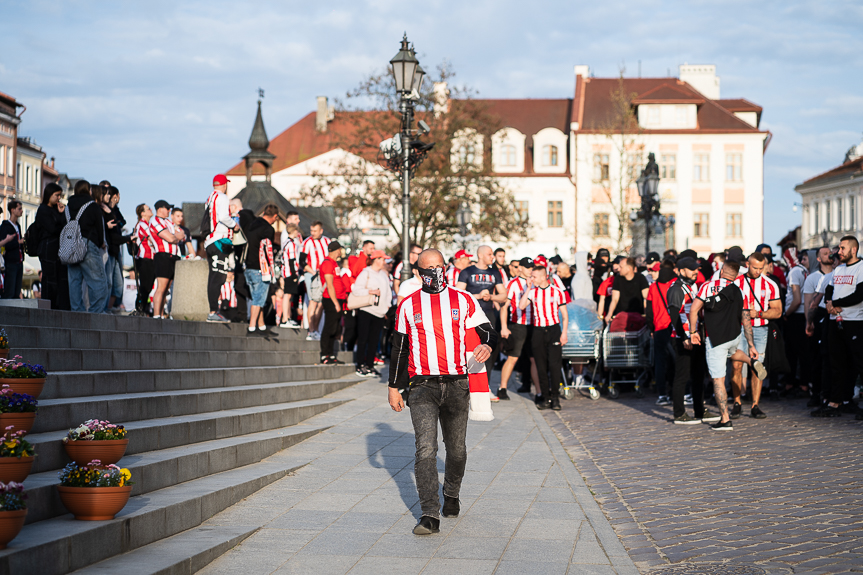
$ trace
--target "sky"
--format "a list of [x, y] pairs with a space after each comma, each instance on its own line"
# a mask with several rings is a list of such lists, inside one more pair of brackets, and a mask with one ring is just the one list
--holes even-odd
[[228, 170], [247, 153], [259, 86], [265, 90], [264, 119], [270, 139], [315, 109], [315, 96], [341, 97], [371, 73], [385, 70], [406, 31], [426, 69], [448, 60], [458, 75], [455, 80], [490, 98], [569, 98], [574, 92], [573, 65], [586, 63], [596, 77], [638, 76], [639, 60], [642, 77], [676, 75], [678, 64], [716, 64], [723, 98], [744, 97], [764, 107], [761, 127], [774, 135], [765, 157], [765, 240], [772, 244], [801, 222], [794, 185], [841, 163], [847, 149], [863, 140], [863, 4], [852, 0], [815, 1], [619, 2], [474, 0], [470, 2], [432, 0], [416, 3], [377, 0], [333, 2], [258, 1], [254, 2], [155, 0], [140, 2], [0, 0], [4, 23], [0, 37], [0, 89], [27, 106], [18, 134], [31, 137], [56, 159], [59, 171], [94, 181], [108, 179], [121, 190], [121, 208], [131, 222], [136, 204], [164, 198], [176, 203], [206, 200], [213, 174]]

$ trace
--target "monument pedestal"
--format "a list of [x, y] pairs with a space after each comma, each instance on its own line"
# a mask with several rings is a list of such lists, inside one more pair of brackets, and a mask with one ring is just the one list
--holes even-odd
[[176, 261], [175, 276], [173, 288], [171, 314], [175, 320], [200, 321], [205, 321], [210, 311], [208, 302], [207, 289], [209, 269], [207, 260], [184, 260]]

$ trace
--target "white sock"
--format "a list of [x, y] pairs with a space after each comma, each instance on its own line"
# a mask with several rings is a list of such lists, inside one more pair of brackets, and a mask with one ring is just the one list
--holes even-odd
[[255, 330], [255, 328], [253, 327], [249, 327], [248, 330], [250, 332], [254, 332]]
[[266, 326], [260, 326], [259, 325], [258, 330], [262, 331], [266, 331]]

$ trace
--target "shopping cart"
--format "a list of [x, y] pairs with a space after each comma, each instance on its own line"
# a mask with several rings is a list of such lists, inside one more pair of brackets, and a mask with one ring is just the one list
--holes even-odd
[[613, 400], [619, 397], [618, 384], [633, 383], [635, 392], [639, 397], [643, 396], [643, 389], [649, 385], [653, 353], [652, 340], [646, 326], [637, 331], [611, 332], [607, 326], [602, 335], [602, 357], [604, 365], [610, 370], [609, 376], [608, 395]]
[[[601, 372], [601, 353], [602, 329], [586, 330], [581, 330], [571, 327], [567, 332], [567, 344], [562, 347], [562, 356], [564, 360], [568, 360], [570, 365], [569, 378], [564, 371], [564, 385], [561, 390], [561, 394], [565, 399], [570, 399], [578, 392], [588, 396], [595, 401], [600, 398], [599, 390], [593, 385], [596, 378], [597, 371]], [[579, 377], [575, 375], [571, 365], [588, 365], [593, 363], [593, 369], [590, 377]]]

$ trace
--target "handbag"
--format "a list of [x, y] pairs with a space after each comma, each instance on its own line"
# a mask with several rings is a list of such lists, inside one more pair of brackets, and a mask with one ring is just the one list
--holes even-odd
[[[348, 294], [347, 303], [347, 307], [349, 310], [353, 310], [373, 305], [375, 305], [378, 296], [372, 294], [362, 295], [357, 295], [352, 292]], [[365, 287], [367, 290], [370, 278], [370, 274], [367, 274], [367, 279]]]
[[[768, 332], [767, 342], [765, 352], [765, 367], [770, 374], [791, 374], [791, 368], [786, 355], [785, 350], [784, 334], [779, 328], [777, 322], [767, 320]], [[754, 297], [755, 289], [747, 277], [747, 282], [755, 300], [762, 312], [765, 310], [758, 299]]]

